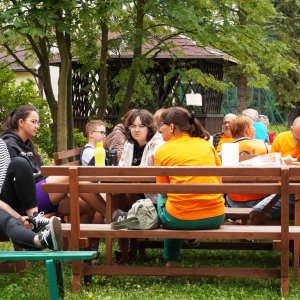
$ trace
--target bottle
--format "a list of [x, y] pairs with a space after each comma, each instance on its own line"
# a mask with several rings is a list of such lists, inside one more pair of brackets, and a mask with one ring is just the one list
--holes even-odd
[[117, 151], [112, 148], [111, 150], [107, 151], [108, 165], [111, 166], [118, 166], [118, 158]]
[[95, 166], [105, 166], [105, 162], [106, 152], [103, 147], [103, 143], [97, 143], [97, 147], [96, 147], [94, 155], [95, 159]]

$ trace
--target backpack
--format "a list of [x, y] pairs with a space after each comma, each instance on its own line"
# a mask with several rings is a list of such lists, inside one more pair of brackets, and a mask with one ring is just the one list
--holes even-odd
[[122, 221], [118, 222], [111, 223], [111, 229], [122, 229], [126, 228], [130, 229], [147, 230], [154, 229], [159, 227], [158, 215], [156, 210], [151, 200], [149, 199], [140, 199], [134, 203], [132, 207], [129, 211], [126, 219]]

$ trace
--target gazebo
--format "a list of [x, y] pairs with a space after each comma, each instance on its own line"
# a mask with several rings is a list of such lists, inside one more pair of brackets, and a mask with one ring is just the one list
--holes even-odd
[[[223, 93], [210, 89], [206, 89], [198, 83], [191, 82], [183, 83], [181, 80], [181, 73], [175, 73], [171, 79], [168, 75], [172, 68], [179, 70], [183, 67], [188, 70], [194, 68], [199, 69], [204, 73], [213, 75], [216, 79], [221, 81], [223, 78], [223, 66], [231, 66], [237, 63], [222, 51], [208, 47], [203, 47], [199, 46], [194, 42], [184, 37], [177, 37], [172, 40], [177, 46], [176, 51], [180, 54], [175, 56], [173, 53], [160, 52], [154, 59], [154, 67], [148, 69], [142, 73], [145, 80], [145, 84], [150, 84], [153, 95], [153, 99], [144, 103], [138, 102], [132, 103], [130, 108], [145, 108], [153, 113], [158, 109], [164, 107], [177, 106], [186, 107], [186, 94], [193, 93], [200, 93], [202, 96], [202, 107], [188, 107], [189, 111], [194, 111], [196, 115], [206, 130], [213, 134], [219, 132], [221, 129], [223, 115], [221, 109]], [[90, 103], [89, 99], [91, 91], [82, 90], [90, 84], [91, 77], [94, 84], [92, 91], [97, 93], [97, 90], [100, 84], [99, 79], [99, 70], [94, 70], [94, 75], [88, 74], [83, 77], [80, 73], [80, 67], [77, 57], [72, 58], [73, 77], [72, 96], [74, 123], [74, 127], [82, 131], [88, 119], [96, 113], [96, 108]], [[107, 70], [108, 80], [108, 97], [111, 103], [107, 107], [105, 118], [115, 125], [118, 117], [119, 106], [113, 102], [119, 89], [116, 85], [113, 80], [122, 68], [126, 68], [131, 65], [133, 57], [133, 52], [124, 52], [120, 53], [110, 53], [110, 57]], [[58, 57], [52, 61], [51, 65], [56, 66], [60, 66], [60, 58]], [[114, 39], [118, 38], [118, 34], [114, 33], [109, 33], [109, 39]], [[152, 46], [147, 44], [143, 47], [143, 51], [147, 51]]]

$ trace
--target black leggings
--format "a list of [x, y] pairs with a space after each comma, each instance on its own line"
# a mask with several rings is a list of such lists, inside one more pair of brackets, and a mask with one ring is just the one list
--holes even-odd
[[24, 210], [26, 211], [30, 209], [38, 206], [36, 191], [36, 185], [34, 177], [30, 166], [26, 159], [18, 157], [12, 159], [8, 167], [7, 172], [2, 188], [1, 192], [0, 199], [7, 204], [19, 214]]
[[0, 210], [0, 236], [8, 239], [14, 244], [22, 248], [31, 249], [35, 249], [34, 242], [35, 233], [25, 228], [21, 223], [21, 222], [7, 212], [1, 209]]

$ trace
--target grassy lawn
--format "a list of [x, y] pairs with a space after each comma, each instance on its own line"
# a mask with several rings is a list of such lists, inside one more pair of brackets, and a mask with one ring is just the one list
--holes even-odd
[[[280, 134], [279, 133], [277, 129], [276, 125], [270, 125], [269, 128], [269, 132], [276, 132], [276, 135]], [[284, 124], [278, 124], [278, 126], [280, 133], [283, 132], [287, 131], [287, 130]]]
[[[280, 279], [253, 279], [231, 278], [208, 278], [182, 277], [173, 282], [164, 277], [113, 276], [107, 279], [103, 276], [93, 276], [93, 282], [87, 286], [83, 286], [81, 294], [71, 295], [72, 286], [71, 265], [63, 263], [66, 294], [66, 299], [190, 299], [260, 299], [282, 299], [280, 293]], [[280, 253], [273, 251], [244, 251], [222, 250], [199, 250], [181, 250], [179, 265], [187, 267], [191, 266], [240, 267], [280, 267]], [[6, 274], [0, 275], [0, 299], [49, 299], [45, 262], [29, 262], [29, 274], [30, 282], [27, 278], [20, 280], [17, 274]], [[162, 257], [162, 249], [149, 249], [146, 256], [138, 256], [138, 260], [132, 265], [159, 266], [165, 266], [166, 262]], [[293, 267], [290, 268], [290, 299], [300, 299], [300, 287], [292, 278]], [[98, 264], [105, 264], [105, 242], [102, 238], [100, 246], [101, 255]], [[11, 243], [0, 243], [0, 250], [12, 250]], [[292, 257], [290, 253], [290, 267], [292, 264]]]

